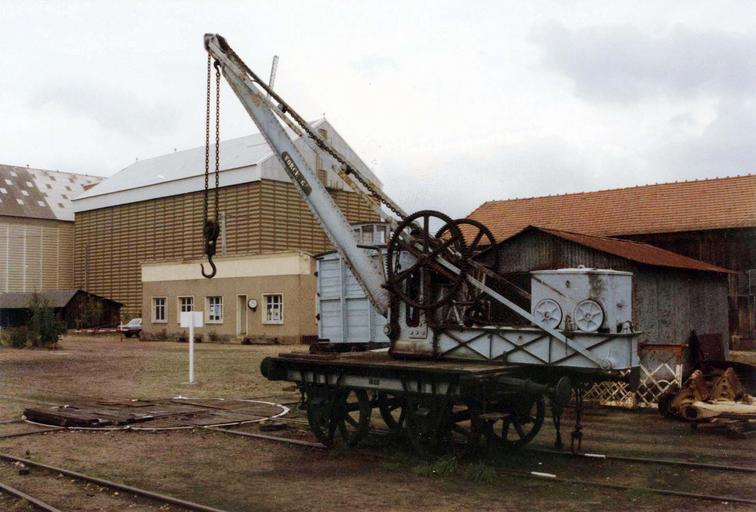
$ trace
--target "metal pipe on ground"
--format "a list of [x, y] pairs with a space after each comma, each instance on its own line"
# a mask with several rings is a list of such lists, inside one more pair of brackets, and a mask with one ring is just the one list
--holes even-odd
[[323, 449], [328, 449], [324, 444], [300, 440], [268, 435], [255, 433], [237, 431], [233, 430], [215, 427], [202, 427], [207, 430], [226, 433], [239, 436], [255, 438], [280, 442], [314, 448]]

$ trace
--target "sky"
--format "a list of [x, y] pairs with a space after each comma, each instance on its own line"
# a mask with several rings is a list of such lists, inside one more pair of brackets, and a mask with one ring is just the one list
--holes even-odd
[[[308, 120], [325, 116], [383, 182], [385, 190], [407, 210], [435, 209], [460, 218], [485, 201], [595, 190], [662, 182], [748, 174], [756, 171], [756, 2], [667, 2], [341, 1], [87, 2], [74, 0], [50, 2], [0, 0], [0, 38], [3, 68], [0, 78], [0, 163], [109, 176], [135, 161], [204, 144], [205, 56], [201, 41], [205, 32], [221, 33], [247, 64], [261, 76], [268, 76], [273, 54], [280, 56], [275, 90]], [[228, 86], [223, 84], [221, 138], [228, 139], [257, 131]]]

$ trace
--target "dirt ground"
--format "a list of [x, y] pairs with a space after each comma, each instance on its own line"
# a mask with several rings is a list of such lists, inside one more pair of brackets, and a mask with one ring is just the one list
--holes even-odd
[[[563, 477], [650, 487], [660, 487], [756, 499], [756, 477], [751, 473], [726, 473], [676, 467], [577, 459], [531, 452], [503, 454], [461, 462], [444, 460], [432, 464], [415, 458], [401, 442], [378, 436], [368, 439], [368, 447], [330, 452], [201, 430], [163, 432], [55, 432], [0, 440], [0, 451], [233, 511], [404, 510], [563, 510], [567, 511], [640, 510], [749, 510], [748, 506], [519, 478], [505, 472], [528, 470], [547, 472]], [[197, 385], [186, 385], [186, 344], [125, 341], [109, 338], [66, 338], [57, 351], [0, 349], [0, 421], [18, 418], [26, 405], [62, 404], [80, 399], [161, 399], [178, 395], [206, 398], [274, 398], [279, 401], [296, 401], [296, 395], [287, 383], [269, 382], [259, 374], [260, 359], [288, 348], [213, 344], [197, 344]], [[756, 441], [693, 432], [688, 425], [663, 418], [654, 413], [593, 409], [585, 416], [585, 451], [756, 466]], [[43, 492], [46, 500], [64, 510], [176, 510], [95, 489], [83, 489], [81, 485], [37, 473], [20, 477], [9, 464], [0, 461], [0, 481], [32, 493]], [[299, 413], [293, 410], [288, 435], [312, 440]], [[554, 440], [550, 419], [533, 445], [548, 449]], [[32, 510], [0, 495], [0, 510]], [[27, 424], [0, 424], [0, 434], [31, 429]], [[570, 425], [566, 420], [564, 429], [569, 436]]]

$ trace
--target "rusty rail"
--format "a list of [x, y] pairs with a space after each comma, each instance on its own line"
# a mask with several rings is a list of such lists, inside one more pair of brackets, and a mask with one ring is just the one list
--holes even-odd
[[741, 503], [752, 505], [756, 505], [756, 499], [743, 498], [731, 496], [724, 496], [712, 495], [667, 489], [615, 484], [604, 482], [580, 479], [560, 477], [555, 474], [543, 472], [522, 472], [507, 470], [497, 470], [498, 473], [520, 478], [530, 478], [567, 484], [606, 488], [617, 490], [641, 492], [682, 497], [701, 500], [722, 502]]
[[752, 473], [756, 473], [756, 467], [742, 466], [731, 466], [718, 464], [658, 458], [651, 458], [628, 456], [587, 453], [575, 453], [550, 449], [534, 448], [528, 448], [527, 451], [568, 457], [595, 460], [603, 460], [651, 464], [679, 466], [700, 469]]
[[62, 512], [61, 510], [47, 503], [6, 484], [0, 483], [0, 492], [4, 492], [10, 494], [26, 501], [35, 507], [46, 512]]
[[0, 453], [0, 459], [15, 462], [21, 462], [26, 465], [43, 469], [62, 474], [69, 477], [94, 483], [106, 487], [133, 494], [164, 503], [174, 505], [201, 512], [229, 512], [217, 508], [196, 503], [166, 495], [111, 481], [91, 476], [81, 473], [29, 460], [29, 459], [18, 457], [8, 454]]

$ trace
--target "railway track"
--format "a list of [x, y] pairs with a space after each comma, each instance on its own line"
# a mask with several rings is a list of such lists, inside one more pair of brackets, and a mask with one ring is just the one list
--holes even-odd
[[[555, 482], [567, 485], [579, 485], [587, 487], [605, 488], [624, 491], [655, 494], [697, 500], [756, 505], [756, 499], [736, 496], [704, 493], [674, 489], [623, 484], [587, 479], [567, 477], [545, 471], [519, 471], [498, 467], [494, 467], [497, 474], [521, 478], [533, 479], [549, 482]], [[671, 466], [693, 470], [702, 470], [712, 472], [729, 472], [749, 474], [756, 474], [756, 467], [707, 463], [673, 459], [618, 455], [612, 454], [580, 453], [574, 454], [568, 451], [562, 451], [539, 448], [529, 448], [520, 452], [566, 457], [588, 462], [607, 461], [618, 463], [640, 464], [664, 466]], [[270, 436], [253, 433], [233, 431], [228, 429], [211, 428], [210, 430], [237, 435], [307, 447], [326, 448], [318, 443], [311, 443], [296, 439], [279, 436]], [[282, 420], [300, 425], [306, 424], [306, 421], [298, 418], [284, 418]], [[376, 435], [392, 435], [390, 431], [377, 429], [371, 432]], [[371, 457], [387, 458], [380, 455], [371, 454]]]
[[[549, 465], [546, 460], [546, 469], [535, 471], [525, 471], [494, 465], [493, 469], [500, 475], [521, 478], [527, 478], [563, 484], [656, 494], [694, 500], [713, 501], [743, 504], [751, 506], [756, 505], [756, 499], [746, 497], [700, 492], [695, 491], [600, 481], [592, 478], [576, 478], [571, 475], [566, 476], [548, 470]], [[707, 474], [734, 473], [749, 475], [756, 473], [756, 467], [736, 464], [729, 465], [669, 458], [659, 458], [606, 453], [574, 453], [538, 447], [531, 447], [519, 452], [558, 457], [565, 457], [587, 464], [595, 464], [603, 461], [615, 464], [641, 464], [651, 466], [665, 466], [707, 472]], [[72, 478], [148, 499], [160, 503], [206, 512], [225, 512], [217, 509], [114, 482], [96, 478], [80, 473], [38, 463], [22, 458], [0, 453], [0, 460], [23, 463], [46, 471], [60, 473]], [[283, 435], [275, 435], [217, 427], [202, 427], [202, 429], [226, 435], [237, 436], [309, 448], [326, 449], [323, 444]], [[60, 510], [51, 505], [9, 485], [0, 483], [0, 492], [12, 495], [25, 500], [40, 510]], [[52, 432], [66, 429], [56, 427], [33, 431], [0, 435], [0, 439]], [[308, 423], [305, 419], [294, 416], [281, 418], [292, 425], [294, 430], [303, 430]], [[393, 435], [388, 430], [374, 429], [373, 434], [377, 436]], [[15, 424], [18, 420], [3, 420], [0, 424]], [[371, 454], [371, 457], [390, 458], [381, 454]]]
[[[45, 471], [57, 482], [61, 475], [75, 481], [81, 482], [114, 491], [112, 495], [119, 503], [113, 510], [120, 510], [126, 507], [123, 502], [128, 496], [141, 498], [155, 504], [154, 510], [162, 510], [165, 505], [179, 508], [174, 510], [205, 512], [229, 512], [218, 508], [147, 490], [133, 486], [96, 477], [64, 468], [41, 463], [24, 458], [0, 452], [0, 460], [9, 463], [22, 464], [27, 467]], [[27, 501], [30, 505], [39, 510], [50, 512], [62, 512], [58, 508], [33, 495], [6, 484], [0, 482], [0, 491]]]

